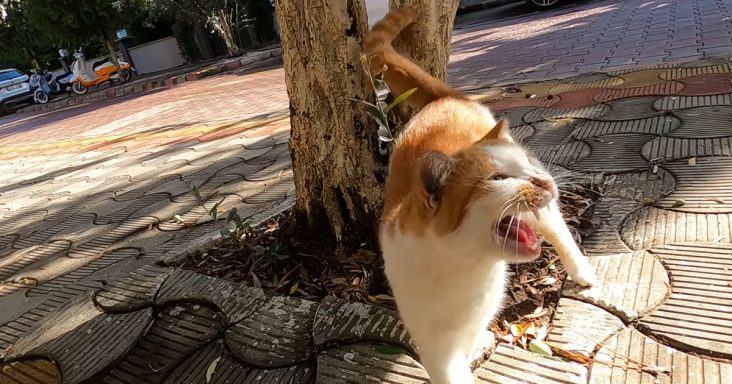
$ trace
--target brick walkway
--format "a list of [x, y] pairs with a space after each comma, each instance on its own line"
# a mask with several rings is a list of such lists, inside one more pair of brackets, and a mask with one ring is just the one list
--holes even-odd
[[[287, 106], [282, 69], [233, 72], [134, 97], [101, 102], [41, 115], [20, 114], [0, 119], [0, 357], [0, 383], [70, 383], [207, 383], [246, 382], [335, 383], [373, 381], [420, 383], [426, 380], [409, 338], [393, 313], [373, 307], [330, 299], [318, 302], [268, 296], [260, 290], [154, 264], [179, 259], [215, 235], [224, 222], [210, 221], [193, 196], [187, 183], [221, 193], [205, 203], [209, 208], [221, 201], [220, 210], [236, 209], [256, 222], [292, 205], [293, 193], [289, 163]], [[727, 60], [665, 65], [679, 55], [672, 43], [688, 29], [669, 30], [668, 49], [649, 61], [663, 66], [641, 71], [619, 70], [556, 81], [520, 85], [518, 92], [487, 100], [493, 110], [512, 120], [514, 133], [542, 158], [595, 185], [603, 194], [594, 207], [595, 230], [583, 243], [603, 283], [591, 290], [579, 291], [570, 283], [564, 288], [548, 341], [592, 358], [588, 365], [539, 356], [506, 344], [498, 344], [475, 374], [483, 383], [640, 383], [725, 384], [732, 376], [731, 267], [732, 241], [732, 192], [729, 177], [732, 166], [732, 68]], [[559, 10], [470, 27], [456, 33], [451, 79], [463, 88], [484, 87], [494, 80], [520, 82], [539, 75], [545, 68], [518, 74], [516, 62], [528, 67], [555, 60], [551, 72], [586, 71], [576, 63], [558, 64], [567, 53], [554, 47], [535, 57], [520, 49], [527, 44], [499, 26], [507, 24], [527, 35], [551, 25], [577, 28], [597, 43], [621, 40], [606, 32], [630, 19], [654, 20], [661, 13], [676, 26], [702, 19], [705, 27], [727, 27], [725, 2], [597, 1]], [[640, 44], [653, 28], [625, 32]], [[602, 61], [608, 66], [623, 51], [616, 46]], [[568, 34], [546, 38], [547, 44], [566, 44]], [[706, 54], [707, 35], [697, 39], [697, 51]], [[512, 63], [494, 52], [517, 52]]]

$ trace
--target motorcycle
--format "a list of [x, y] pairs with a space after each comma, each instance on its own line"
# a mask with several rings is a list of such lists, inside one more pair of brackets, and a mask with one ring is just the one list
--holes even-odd
[[82, 95], [88, 92], [89, 88], [93, 86], [98, 86], [106, 82], [117, 82], [126, 83], [132, 78], [132, 72], [136, 70], [128, 63], [118, 59], [119, 67], [113, 64], [109, 58], [104, 58], [92, 63], [92, 74], [87, 69], [84, 54], [80, 52], [76, 52], [74, 56], [76, 60], [72, 64], [72, 71], [75, 77], [72, 83], [72, 91], [78, 95]]
[[56, 76], [46, 70], [42, 75], [35, 73], [31, 74], [29, 82], [34, 94], [34, 101], [39, 104], [45, 104], [50, 100], [51, 96], [69, 92], [72, 86], [71, 84], [74, 77], [72, 72], [66, 72]]

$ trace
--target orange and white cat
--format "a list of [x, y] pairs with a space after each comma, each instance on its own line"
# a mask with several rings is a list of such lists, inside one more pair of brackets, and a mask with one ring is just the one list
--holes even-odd
[[407, 100], [421, 109], [396, 138], [386, 183], [385, 204], [379, 234], [387, 276], [394, 293], [400, 314], [417, 346], [420, 357], [434, 384], [473, 384], [470, 366], [472, 355], [485, 338], [490, 323], [502, 305], [507, 275], [507, 262], [527, 262], [536, 259], [541, 253], [540, 233], [553, 244], [571, 278], [581, 285], [590, 287], [595, 281], [594, 270], [573, 239], [557, 205], [558, 191], [554, 181], [541, 164], [513, 140], [506, 121], [497, 122], [487, 108], [468, 99], [394, 51], [391, 41], [416, 18], [417, 12], [409, 7], [393, 11], [374, 26], [366, 38], [366, 51], [374, 69], [384, 69], [384, 79], [396, 95], [416, 87], [418, 91]]

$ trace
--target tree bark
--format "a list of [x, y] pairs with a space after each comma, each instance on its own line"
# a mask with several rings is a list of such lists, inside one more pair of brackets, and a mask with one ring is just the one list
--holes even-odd
[[374, 239], [383, 197], [384, 161], [379, 160], [376, 125], [369, 120], [362, 105], [348, 99], [352, 98], [373, 101], [373, 94], [368, 91], [367, 78], [358, 61], [362, 50], [362, 39], [368, 28], [364, 0], [276, 0], [276, 12], [280, 26], [287, 87], [290, 103], [292, 132], [290, 144], [297, 198], [295, 208], [296, 217], [305, 218], [310, 229], [323, 233], [330, 233], [339, 241], [343, 241], [347, 234], [355, 234], [357, 238], [367, 241]]

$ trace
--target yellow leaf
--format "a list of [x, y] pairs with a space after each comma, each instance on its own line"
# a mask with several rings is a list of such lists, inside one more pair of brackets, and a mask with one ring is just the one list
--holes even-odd
[[298, 289], [299, 287], [299, 283], [297, 282], [295, 282], [291, 287], [289, 291], [290, 296], [291, 295], [295, 293]]
[[696, 166], [696, 157], [692, 157], [688, 159], [688, 165], [691, 166]]
[[219, 356], [211, 362], [207, 369], [206, 374], [206, 383], [210, 383], [212, 377], [214, 372], [215, 372], [217, 365], [221, 358], [220, 356]]
[[551, 347], [544, 342], [542, 341], [536, 340], [532, 340], [529, 344], [529, 349], [533, 352], [544, 355], [551, 356], [553, 355]]

